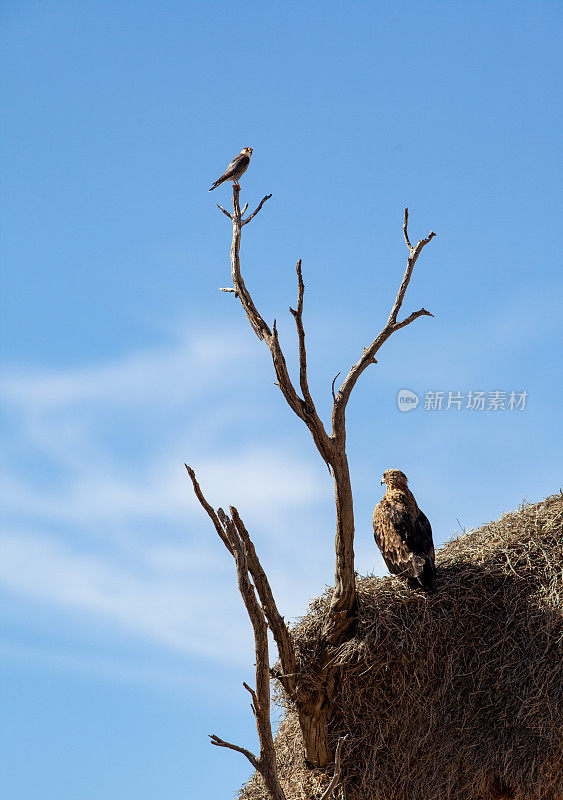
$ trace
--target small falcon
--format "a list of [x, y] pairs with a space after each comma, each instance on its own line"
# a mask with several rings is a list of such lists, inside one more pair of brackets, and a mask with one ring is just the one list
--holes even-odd
[[394, 468], [384, 471], [381, 484], [386, 483], [386, 492], [381, 502], [375, 506], [373, 517], [374, 536], [386, 565], [391, 573], [405, 577], [412, 588], [422, 588], [429, 592], [435, 589], [435, 557], [431, 526], [427, 518], [417, 505], [415, 498], [408, 488], [406, 475], [401, 471]]
[[227, 167], [223, 175], [214, 182], [209, 191], [211, 191], [224, 182], [231, 179], [240, 190], [239, 180], [249, 166], [251, 156], [253, 151], [251, 147], [244, 147], [241, 151], [230, 163]]

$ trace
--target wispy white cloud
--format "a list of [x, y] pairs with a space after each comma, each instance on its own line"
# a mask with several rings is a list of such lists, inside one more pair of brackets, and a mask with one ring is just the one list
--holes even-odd
[[184, 333], [177, 342], [167, 347], [154, 348], [124, 356], [104, 363], [67, 369], [15, 370], [5, 375], [0, 384], [0, 391], [5, 401], [34, 412], [67, 408], [76, 404], [103, 402], [112, 406], [123, 405], [129, 407], [154, 403], [171, 403], [202, 394], [213, 384], [224, 378], [225, 367], [242, 358], [249, 359], [253, 352], [247, 338], [223, 332], [216, 335], [205, 335]]
[[[245, 372], [253, 357], [246, 344], [226, 333], [210, 338], [187, 334], [169, 347], [139, 353], [92, 367], [7, 373], [0, 386], [0, 392], [11, 418], [3, 469], [5, 528], [1, 534], [0, 585], [7, 597], [22, 598], [52, 615], [78, 612], [85, 621], [96, 620], [182, 653], [240, 662], [248, 660], [248, 626], [238, 602], [230, 559], [216, 540], [193, 494], [181, 462], [196, 449], [198, 474], [212, 503], [235, 503], [261, 531], [265, 556], [274, 552], [280, 535], [289, 543], [300, 534], [295, 518], [306, 519], [327, 489], [318, 469], [298, 457], [284, 441], [266, 446], [257, 439], [232, 442], [228, 436], [205, 436], [206, 447], [194, 446], [211, 402], [216, 416], [230, 413], [229, 383], [236, 382], [237, 366]], [[153, 447], [123, 440], [123, 429], [137, 413], [132, 438], [142, 438], [145, 418], [157, 418]], [[259, 412], [260, 396], [251, 394], [249, 414]], [[282, 587], [282, 595], [295, 597], [295, 585]]]
[[[135, 468], [135, 479], [125, 470], [114, 464], [110, 471], [100, 469], [94, 464], [87, 464], [75, 475], [68, 476], [55, 488], [47, 488], [7, 475], [4, 481], [4, 508], [6, 512], [22, 513], [28, 516], [40, 516], [89, 528], [110, 521], [121, 524], [151, 518], [177, 524], [185, 522], [189, 515], [200, 514], [200, 507], [193, 495], [181, 459], [181, 453], [155, 454], [154, 460]], [[272, 516], [288, 508], [296, 509], [317, 500], [322, 487], [315, 472], [303, 465], [282, 446], [278, 448], [254, 446], [226, 454], [216, 453], [205, 459], [198, 459], [198, 473], [204, 478], [206, 493], [220, 503], [236, 502], [242, 507], [252, 508], [253, 516], [268, 524]]]
[[220, 559], [210, 560], [210, 571], [201, 572], [201, 564], [185, 564], [183, 570], [138, 570], [135, 564], [80, 550], [73, 545], [67, 546], [54, 537], [17, 532], [0, 534], [1, 559], [0, 580], [4, 589], [41, 604], [45, 610], [45, 603], [76, 610], [119, 626], [185, 653], [194, 652], [207, 657], [238, 661], [240, 654], [240, 633], [223, 612], [232, 599], [229, 584], [215, 584], [213, 573], [221, 573]]

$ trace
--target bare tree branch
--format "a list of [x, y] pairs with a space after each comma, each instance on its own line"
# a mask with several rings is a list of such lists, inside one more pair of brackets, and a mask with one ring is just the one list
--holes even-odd
[[412, 251], [412, 246], [409, 238], [408, 231], [408, 207], [405, 207], [403, 225], [403, 232], [406, 244], [410, 251]]
[[401, 322], [395, 324], [393, 329], [393, 333], [394, 332], [408, 325], [416, 319], [421, 316], [428, 316], [433, 317], [434, 315], [423, 308], [416, 312], [411, 313], [406, 319]]
[[217, 513], [231, 545], [235, 559], [239, 589], [254, 631], [256, 664], [255, 670], [256, 682], [256, 691], [251, 690], [254, 704], [256, 723], [260, 745], [260, 756], [256, 763], [256, 768], [261, 774], [273, 800], [285, 800], [285, 796], [277, 775], [276, 757], [270, 716], [269, 654], [268, 647], [267, 624], [264, 613], [258, 601], [248, 573], [248, 565], [246, 549], [234, 523], [221, 508]]
[[409, 250], [409, 256], [403, 278], [387, 323], [369, 347], [365, 348], [361, 358], [349, 371], [334, 399], [332, 417], [332, 441], [338, 455], [332, 464], [335, 481], [335, 496], [337, 519], [335, 539], [336, 560], [335, 573], [335, 586], [331, 601], [330, 612], [323, 631], [324, 638], [333, 645], [339, 643], [354, 623], [356, 598], [353, 542], [354, 536], [354, 519], [352, 491], [346, 453], [346, 408], [351, 393], [359, 377], [370, 364], [376, 362], [375, 355], [386, 340], [397, 330], [409, 324], [420, 316], [431, 315], [424, 309], [414, 313], [401, 322], [397, 322], [397, 316], [402, 304], [417, 259], [425, 245], [436, 235], [432, 231], [426, 239], [420, 240], [414, 249], [410, 244], [408, 233], [408, 209], [405, 209], [403, 230]]
[[351, 369], [341, 386], [334, 402], [332, 420], [332, 435], [338, 440], [345, 440], [345, 411], [348, 400], [357, 380], [369, 364], [373, 362], [376, 354], [384, 342], [397, 330], [409, 324], [419, 317], [424, 315], [433, 316], [424, 309], [414, 313], [401, 322], [397, 322], [397, 317], [402, 305], [406, 291], [410, 282], [415, 264], [424, 247], [437, 235], [432, 231], [427, 237], [420, 240], [415, 247], [412, 247], [408, 234], [408, 208], [405, 207], [403, 227], [404, 238], [409, 250], [409, 256], [405, 272], [386, 325], [369, 347], [364, 349], [362, 357]]
[[230, 542], [216, 513], [211, 505], [207, 501], [202, 492], [193, 469], [186, 464], [184, 465], [192, 482], [194, 492], [198, 500], [210, 518], [218, 534], [228, 551], [234, 556], [234, 553]]
[[414, 249], [410, 243], [407, 227], [408, 225], [408, 208], [405, 209], [403, 228], [405, 239], [410, 253], [404, 276], [387, 324], [392, 325], [397, 322], [397, 316], [402, 304], [406, 290], [410, 281], [415, 264], [422, 250], [436, 235], [432, 230], [428, 237], [420, 240]]
[[251, 695], [254, 705], [257, 706], [258, 704], [257, 696], [255, 690], [251, 687], [245, 682], [243, 682], [243, 686]]
[[[295, 689], [294, 677], [296, 666], [296, 661], [293, 643], [283, 616], [279, 612], [266, 574], [257, 555], [255, 548], [246, 528], [236, 508], [231, 505], [230, 509], [234, 526], [244, 546], [248, 568], [250, 572], [264, 612], [276, 643], [283, 671], [288, 677], [283, 678], [282, 683], [290, 695], [294, 695]], [[194, 491], [198, 500], [211, 519], [218, 534], [228, 550], [234, 556], [231, 539], [226, 533], [224, 523], [205, 498], [192, 468], [185, 465], [193, 485]]]
[[327, 788], [319, 800], [329, 800], [332, 793], [340, 781], [341, 775], [341, 752], [343, 743], [348, 737], [347, 733], [345, 736], [340, 738], [337, 744], [335, 756], [335, 768], [333, 776]]
[[[241, 224], [244, 225], [248, 224], [261, 210], [265, 202], [271, 198], [273, 194], [269, 194], [264, 197], [260, 202], [258, 206], [254, 212], [252, 212], [246, 220], [242, 220]], [[241, 215], [243, 215], [248, 207], [248, 204], [246, 204], [243, 210]]]
[[230, 219], [232, 219], [232, 215], [221, 206], [218, 204], [216, 204], [219, 210], [224, 214]]
[[[254, 632], [256, 690], [244, 683], [252, 698], [252, 708], [255, 716], [260, 746], [260, 757], [258, 758], [245, 748], [226, 742], [215, 735], [211, 736], [212, 744], [234, 750], [244, 754], [261, 775], [273, 800], [286, 800], [277, 775], [276, 757], [270, 715], [270, 677], [268, 635], [268, 619], [279, 647], [291, 669], [295, 671], [295, 658], [292, 641], [284, 621], [277, 609], [267, 577], [260, 563], [249, 535], [236, 509], [231, 507], [232, 519], [220, 508], [215, 511], [205, 498], [193, 470], [186, 465], [197, 498], [211, 519], [221, 539], [235, 560], [238, 586]], [[250, 581], [249, 571], [253, 576], [255, 585]], [[262, 607], [257, 599], [256, 591], [261, 600]]]
[[335, 383], [341, 372], [339, 371], [335, 376], [332, 382], [331, 387], [331, 391], [333, 399], [333, 403], [334, 402], [336, 398], [335, 393], [334, 386], [335, 388]]
[[247, 749], [225, 741], [214, 734], [210, 734], [209, 737], [213, 745], [230, 749], [236, 751], [245, 755], [255, 769], [259, 772], [259, 767], [258, 760], [252, 752]]
[[299, 349], [300, 379], [300, 385], [304, 399], [310, 410], [316, 412], [314, 403], [308, 386], [307, 365], [307, 360], [305, 340], [305, 333], [302, 319], [304, 290], [304, 283], [302, 275], [301, 263], [301, 259], [298, 260], [296, 268], [298, 280], [298, 298], [297, 311], [290, 307], [290, 311], [294, 317], [298, 333]]
[[247, 289], [240, 273], [240, 257], [239, 259], [242, 228], [242, 221], [239, 200], [240, 188], [233, 184], [233, 207], [234, 213], [230, 217], [233, 223], [233, 238], [231, 248], [231, 270], [234, 288], [238, 293], [242, 304], [251, 325], [255, 331], [259, 339], [264, 339], [272, 336], [270, 329], [257, 310]]
[[[231, 248], [231, 274], [234, 287], [251, 325], [257, 336], [266, 343], [270, 351], [278, 384], [286, 401], [295, 414], [303, 420], [309, 429], [319, 452], [327, 464], [331, 464], [332, 454], [332, 443], [317, 413], [309, 391], [307, 390], [307, 397], [301, 398], [294, 387], [288, 371], [284, 354], [280, 344], [275, 320], [271, 329], [258, 311], [246, 286], [241, 273], [240, 262], [240, 249], [242, 230], [242, 225], [251, 220], [271, 195], [267, 195], [261, 202], [256, 210], [243, 223], [241, 215], [239, 199], [240, 189], [233, 185], [233, 238]], [[302, 306], [303, 282], [298, 273], [299, 289], [301, 296], [301, 312]], [[304, 347], [304, 332], [302, 340], [300, 337], [300, 348]]]
[[245, 548], [250, 572], [267, 620], [277, 646], [283, 672], [279, 677], [280, 681], [290, 696], [294, 695], [296, 690], [295, 683], [296, 661], [294, 646], [287, 626], [283, 617], [279, 612], [266, 574], [257, 555], [252, 541], [236, 508], [231, 505], [230, 510], [233, 521]]

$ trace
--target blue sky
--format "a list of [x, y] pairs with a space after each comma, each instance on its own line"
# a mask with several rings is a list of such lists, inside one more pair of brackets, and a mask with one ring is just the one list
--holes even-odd
[[[311, 388], [325, 420], [330, 414], [330, 380], [353, 363], [384, 323], [405, 267], [402, 209], [409, 204], [411, 239], [438, 232], [419, 260], [404, 306], [406, 314], [424, 305], [435, 314], [396, 334], [358, 385], [349, 406], [349, 454], [355, 493], [357, 570], [385, 572], [371, 535], [371, 509], [381, 495], [380, 474], [390, 466], [403, 467], [440, 543], [454, 533], [560, 489], [561, 311], [560, 3], [554, 2], [420, 2], [318, 3], [66, 2], [2, 2], [2, 348], [3, 514], [0, 564], [4, 795], [22, 800], [100, 800], [231, 797], [249, 771], [243, 757], [209, 747], [208, 732], [254, 748], [256, 738], [242, 680], [252, 679], [252, 649], [229, 558], [192, 497], [182, 464], [191, 462], [215, 505], [234, 503], [246, 519], [286, 617], [296, 616], [333, 576], [333, 487], [304, 427], [285, 406], [274, 384], [271, 363], [233, 298], [216, 290], [229, 282], [230, 225], [213, 204], [230, 202], [226, 186], [209, 195], [207, 187], [242, 146], [254, 147], [253, 163], [243, 180], [243, 201], [256, 202], [269, 191], [274, 197], [244, 233], [243, 263], [246, 280], [266, 320], [277, 318], [289, 365], [295, 367], [295, 334], [288, 306], [295, 303], [295, 261], [303, 258]], [[527, 391], [525, 411], [424, 411], [426, 391]], [[408, 414], [396, 410], [401, 387], [417, 392], [421, 404]]]

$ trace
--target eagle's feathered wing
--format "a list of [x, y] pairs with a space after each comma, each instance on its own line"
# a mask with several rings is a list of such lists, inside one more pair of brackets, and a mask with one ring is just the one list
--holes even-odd
[[391, 573], [406, 577], [412, 586], [425, 588], [431, 591], [434, 587], [435, 571], [434, 550], [431, 525], [424, 513], [414, 503], [414, 508], [398, 500], [385, 498], [375, 507], [373, 517], [374, 536], [387, 567]]
[[245, 172], [250, 162], [250, 156], [241, 153], [234, 158], [227, 167], [223, 175], [214, 182], [209, 191], [212, 190], [227, 180], [238, 180]]

